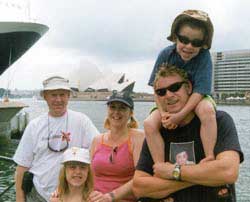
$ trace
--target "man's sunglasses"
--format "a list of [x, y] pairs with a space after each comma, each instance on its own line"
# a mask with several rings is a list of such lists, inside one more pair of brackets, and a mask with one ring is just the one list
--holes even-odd
[[176, 35], [177, 37], [180, 42], [186, 45], [190, 43], [191, 43], [193, 47], [200, 47], [204, 45], [204, 40], [196, 39], [192, 40], [191, 41], [188, 37], [177, 34]]
[[169, 91], [173, 93], [178, 91], [182, 86], [184, 83], [188, 83], [185, 81], [181, 81], [183, 82], [177, 82], [169, 86], [164, 88], [156, 89], [155, 92], [158, 96], [162, 96], [161, 97], [166, 95], [167, 91]]

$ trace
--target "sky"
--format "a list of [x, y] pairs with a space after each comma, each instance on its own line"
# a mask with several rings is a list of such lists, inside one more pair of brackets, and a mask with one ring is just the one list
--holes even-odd
[[162, 49], [171, 44], [166, 38], [170, 32], [172, 22], [176, 16], [186, 9], [197, 9], [202, 10], [208, 13], [214, 25], [214, 34], [211, 52], [231, 50], [250, 49], [250, 42], [249, 38], [250, 30], [250, 14], [249, 10], [250, 6], [250, 1], [246, 0], [177, 0], [173, 1], [165, 0], [108, 0], [104, 1], [98, 0], [76, 0], [72, 1], [52, 0], [30, 0], [30, 7], [31, 17], [39, 23], [45, 24], [49, 27], [49, 31], [27, 52], [3, 74], [0, 77], [0, 84], [2, 88], [17, 89], [42, 89], [42, 80], [49, 76], [57, 74], [66, 75], [80, 64], [80, 61], [87, 61], [96, 65], [102, 72], [123, 72], [130, 80], [136, 80], [135, 89], [136, 92], [152, 92], [152, 88], [147, 85], [148, 80], [157, 56]]

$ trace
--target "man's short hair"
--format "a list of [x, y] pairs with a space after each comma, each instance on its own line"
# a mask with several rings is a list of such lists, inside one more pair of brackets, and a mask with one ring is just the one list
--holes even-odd
[[159, 70], [156, 74], [154, 82], [154, 89], [156, 88], [156, 84], [159, 79], [163, 77], [163, 78], [171, 76], [178, 75], [182, 78], [182, 81], [184, 81], [188, 83], [189, 79], [188, 80], [188, 75], [184, 70], [179, 68], [174, 65], [163, 63], [163, 64], [159, 66]]

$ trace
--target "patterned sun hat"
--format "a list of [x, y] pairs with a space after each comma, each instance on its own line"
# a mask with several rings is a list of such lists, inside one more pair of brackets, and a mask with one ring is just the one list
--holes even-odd
[[207, 36], [205, 39], [204, 44], [204, 48], [209, 49], [211, 48], [213, 35], [214, 29], [213, 30], [213, 25], [207, 13], [203, 11], [199, 10], [186, 10], [184, 11], [176, 17], [172, 25], [171, 30], [170, 36], [167, 37], [167, 39], [173, 42], [175, 42], [176, 38], [176, 34], [179, 28], [179, 25], [183, 22], [188, 20], [192, 21], [199, 21], [203, 23], [205, 28], [207, 32]]

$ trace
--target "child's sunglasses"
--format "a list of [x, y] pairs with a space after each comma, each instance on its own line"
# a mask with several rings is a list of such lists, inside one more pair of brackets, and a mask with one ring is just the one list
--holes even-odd
[[158, 96], [162, 96], [161, 97], [166, 95], [167, 91], [173, 92], [177, 92], [181, 87], [184, 83], [188, 83], [185, 81], [181, 81], [183, 82], [177, 82], [169, 86], [164, 88], [156, 89], [155, 92]]
[[191, 41], [188, 37], [177, 34], [176, 35], [177, 37], [180, 42], [186, 45], [190, 43], [191, 43], [193, 47], [200, 47], [204, 45], [204, 40], [196, 39], [192, 40]]

